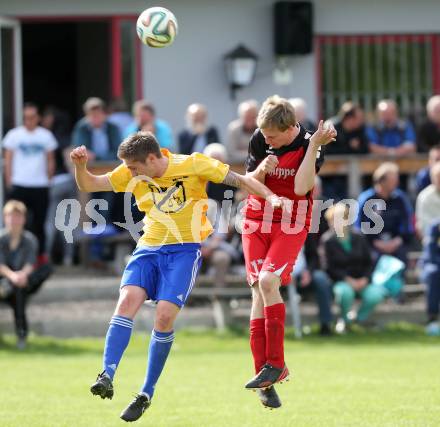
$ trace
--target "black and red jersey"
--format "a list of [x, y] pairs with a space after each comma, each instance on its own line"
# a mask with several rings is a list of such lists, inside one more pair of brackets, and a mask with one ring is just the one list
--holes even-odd
[[[304, 225], [308, 229], [310, 224], [313, 201], [311, 191], [304, 196], [299, 196], [294, 193], [294, 182], [296, 174], [305, 156], [309, 143], [311, 133], [300, 127], [300, 131], [291, 144], [282, 147], [278, 149], [274, 149], [267, 144], [263, 135], [258, 128], [251, 138], [249, 145], [248, 156], [246, 163], [247, 172], [251, 172], [255, 170], [261, 161], [270, 154], [277, 156], [279, 162], [277, 167], [274, 172], [266, 175], [265, 184], [276, 195], [285, 197], [292, 200], [292, 215], [290, 216], [278, 209], [273, 210], [268, 203], [267, 207], [265, 200], [259, 196], [249, 195], [247, 201], [245, 208], [245, 218], [259, 220], [271, 220], [275, 222], [288, 222], [292, 224]], [[316, 170], [318, 171], [324, 160], [323, 151], [319, 149], [316, 161]]]

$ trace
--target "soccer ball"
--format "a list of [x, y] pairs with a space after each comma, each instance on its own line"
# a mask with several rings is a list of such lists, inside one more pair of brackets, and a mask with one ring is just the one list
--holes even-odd
[[161, 7], [152, 7], [143, 11], [138, 18], [136, 26], [138, 36], [143, 43], [151, 47], [159, 48], [168, 46], [172, 44], [177, 34], [178, 28], [177, 20], [172, 12], [165, 8]]

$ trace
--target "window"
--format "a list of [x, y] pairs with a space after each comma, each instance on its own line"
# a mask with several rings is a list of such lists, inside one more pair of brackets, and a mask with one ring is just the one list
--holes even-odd
[[352, 36], [317, 36], [318, 68], [318, 91], [320, 111], [323, 118], [335, 115], [344, 101], [351, 100], [360, 104], [367, 111], [373, 111], [378, 100], [388, 98], [396, 100], [403, 114], [411, 116], [416, 119], [423, 114], [427, 99], [434, 93], [440, 91], [439, 72], [439, 35], [356, 35]]

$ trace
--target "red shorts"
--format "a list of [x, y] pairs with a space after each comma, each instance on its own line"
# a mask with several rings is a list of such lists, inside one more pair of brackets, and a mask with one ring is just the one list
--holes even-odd
[[261, 271], [269, 271], [279, 276], [283, 286], [288, 285], [291, 280], [291, 273], [298, 255], [307, 237], [308, 231], [305, 227], [296, 234], [290, 234], [283, 231], [280, 223], [272, 222], [270, 232], [267, 232], [267, 229], [262, 231], [262, 221], [245, 219], [244, 224], [244, 230], [257, 230], [250, 233], [243, 232], [242, 237], [244, 255], [248, 282], [250, 286], [257, 282]]

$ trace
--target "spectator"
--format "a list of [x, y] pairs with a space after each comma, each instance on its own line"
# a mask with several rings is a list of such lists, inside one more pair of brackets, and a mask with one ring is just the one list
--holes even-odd
[[[231, 235], [228, 222], [227, 224], [227, 218], [221, 218], [220, 214], [226, 214], [221, 209], [221, 204], [225, 198], [232, 199], [234, 194], [231, 187], [221, 184], [214, 184], [208, 187], [208, 198], [212, 201], [211, 208], [208, 212], [212, 224], [214, 224], [214, 233], [201, 245], [202, 256], [214, 276], [214, 286], [221, 287], [225, 285], [225, 277], [233, 261], [238, 259], [239, 255], [238, 250], [227, 241]], [[218, 143], [212, 143], [206, 147], [203, 154], [223, 162], [227, 161], [226, 151], [224, 146]], [[223, 229], [218, 230], [221, 224]], [[215, 210], [216, 216], [212, 215]]]
[[187, 110], [186, 117], [187, 127], [185, 130], [181, 131], [178, 137], [179, 149], [179, 153], [188, 155], [194, 152], [202, 153], [207, 145], [215, 142], [219, 143], [220, 141], [218, 133], [216, 128], [212, 126], [208, 126], [207, 120], [208, 114], [206, 107], [201, 104], [191, 104]]
[[[321, 252], [323, 259], [323, 265], [334, 284], [333, 290], [336, 303], [340, 306], [341, 317], [336, 326], [336, 331], [340, 333], [345, 331], [353, 320], [365, 325], [374, 307], [392, 293], [388, 289], [388, 283], [375, 283], [373, 272], [373, 261], [367, 239], [362, 233], [352, 229], [349, 225], [349, 207], [341, 202], [327, 210], [325, 216], [331, 229], [322, 236]], [[361, 297], [361, 304], [356, 315], [352, 316], [350, 312], [356, 296]], [[394, 289], [394, 295], [401, 289]]]
[[399, 156], [403, 156], [415, 152], [415, 133], [412, 125], [408, 122], [399, 119], [397, 104], [392, 100], [381, 100], [377, 105], [377, 111], [378, 121], [375, 127], [367, 127], [367, 135], [369, 142], [370, 151], [375, 154], [384, 155], [392, 157]]
[[438, 162], [440, 162], [440, 145], [436, 145], [429, 148], [428, 166], [422, 169], [417, 173], [416, 178], [416, 189], [417, 195], [425, 188], [431, 184], [430, 169]]
[[[58, 205], [62, 200], [75, 198], [77, 194], [76, 187], [73, 177], [67, 166], [69, 164], [66, 160], [66, 153], [70, 146], [69, 120], [67, 114], [63, 113], [54, 107], [48, 107], [43, 111], [41, 125], [52, 132], [58, 141], [58, 146], [55, 151], [55, 172], [50, 182], [49, 197], [49, 204], [48, 213], [45, 226], [46, 236], [46, 253], [51, 256], [57, 231], [55, 224], [55, 218]], [[67, 265], [71, 265], [73, 261], [74, 249], [73, 245], [64, 241], [63, 248], [64, 252], [63, 257], [63, 264]]]
[[227, 150], [229, 154], [229, 159], [232, 164], [244, 164], [248, 154], [249, 141], [253, 134], [257, 128], [256, 120], [257, 118], [259, 107], [258, 102], [254, 100], [248, 100], [239, 104], [238, 109], [238, 119], [235, 120], [229, 123], [227, 133]]
[[427, 237], [427, 234], [432, 223], [436, 220], [440, 218], [440, 162], [434, 165], [431, 169], [431, 178], [432, 184], [425, 188], [418, 196], [416, 202], [416, 227], [420, 237]]
[[9, 193], [8, 198], [22, 201], [27, 206], [29, 214], [28, 222], [30, 230], [36, 235], [39, 243], [40, 262], [46, 261], [45, 251], [46, 247], [46, 239], [44, 227], [49, 203], [49, 182], [55, 171], [55, 150], [58, 144], [51, 132], [39, 126], [40, 118], [37, 105], [30, 103], [24, 105], [23, 115], [24, 125], [11, 130], [7, 133], [3, 141], [5, 161], [5, 184]]
[[[399, 183], [399, 170], [396, 164], [389, 162], [385, 162], [376, 169], [373, 174], [373, 183], [374, 187], [367, 190], [360, 194], [358, 201], [359, 205], [359, 213], [356, 223], [357, 228], [361, 230], [361, 224], [373, 228], [376, 224], [377, 216], [380, 216], [383, 222], [383, 228], [374, 234], [366, 234], [367, 238], [374, 252], [378, 256], [384, 254], [393, 255], [406, 263], [407, 251], [414, 232], [412, 223], [413, 217], [413, 211], [408, 196], [402, 191], [397, 188]], [[386, 208], [381, 208], [373, 199], [385, 202]]]
[[322, 269], [318, 252], [319, 244], [321, 237], [328, 228], [326, 221], [322, 220], [320, 207], [315, 201], [321, 199], [322, 195], [320, 178], [316, 176], [315, 184], [313, 192], [313, 196], [315, 200], [312, 217], [312, 225], [304, 246], [305, 264], [298, 282], [298, 292], [301, 294], [310, 289], [314, 291], [319, 308], [320, 330], [320, 334], [324, 336], [331, 335], [333, 318], [331, 310], [332, 298], [332, 283], [329, 277]]
[[307, 130], [311, 132], [315, 132], [317, 128], [316, 124], [311, 120], [307, 118], [307, 105], [304, 99], [298, 97], [296, 98], [289, 98], [289, 102], [294, 108], [296, 117], [298, 122]]
[[430, 335], [440, 336], [440, 326], [438, 321], [440, 304], [440, 222], [438, 219], [429, 226], [426, 234], [427, 238], [424, 244], [423, 266], [422, 277], [423, 282], [427, 285], [428, 289], [427, 296], [427, 305], [428, 323], [425, 331]]
[[72, 146], [77, 147], [83, 145], [87, 148], [90, 161], [97, 160], [117, 161], [117, 150], [121, 141], [121, 137], [117, 126], [109, 122], [107, 118], [105, 102], [98, 98], [92, 97], [87, 99], [83, 106], [85, 117], [80, 120], [75, 126], [72, 136]]
[[[100, 98], [89, 98], [83, 105], [85, 117], [78, 122], [74, 129], [72, 138], [73, 146], [76, 147], [83, 145], [87, 148], [89, 159], [101, 161], [105, 160], [110, 161], [117, 161], [117, 150], [121, 140], [118, 127], [108, 121], [105, 108], [105, 104]], [[111, 223], [111, 216], [115, 209], [115, 194], [111, 192], [101, 192], [92, 194], [93, 199], [104, 201], [106, 205], [100, 207], [99, 211], [106, 221], [106, 227], [102, 235], [90, 234], [91, 241], [89, 259], [92, 266], [99, 268], [104, 268], [105, 264], [103, 263], [104, 253], [104, 247], [101, 241], [101, 237], [113, 235], [117, 233], [116, 229]]]
[[38, 251], [38, 244], [34, 235], [28, 231], [23, 230], [26, 220], [26, 207], [21, 201], [10, 200], [5, 205], [3, 210], [5, 229], [0, 232], [0, 300], [10, 306], [14, 312], [15, 327], [17, 338], [17, 345], [19, 349], [25, 349], [28, 332], [28, 326], [26, 316], [26, 302], [29, 295], [36, 292], [51, 273], [51, 267], [47, 264], [34, 270]]
[[118, 127], [121, 138], [124, 134], [126, 129], [133, 121], [133, 117], [128, 110], [125, 100], [121, 97], [115, 99], [110, 103], [108, 121], [112, 123]]
[[427, 152], [431, 147], [437, 146], [440, 142], [440, 95], [435, 95], [428, 100], [426, 108], [427, 114], [427, 118], [422, 124], [419, 129], [418, 136], [418, 147], [419, 151], [423, 152]]
[[156, 118], [156, 112], [154, 106], [149, 102], [145, 100], [139, 100], [134, 103], [132, 111], [135, 121], [125, 129], [124, 138], [139, 131], [149, 131], [154, 134], [161, 148], [172, 150], [174, 146], [172, 131], [168, 123], [160, 119]]
[[326, 148], [326, 154], [364, 154], [368, 153], [368, 141], [365, 128], [364, 111], [357, 105], [350, 101], [347, 101], [342, 105], [338, 115], [333, 121], [333, 125], [337, 132], [336, 140]]

